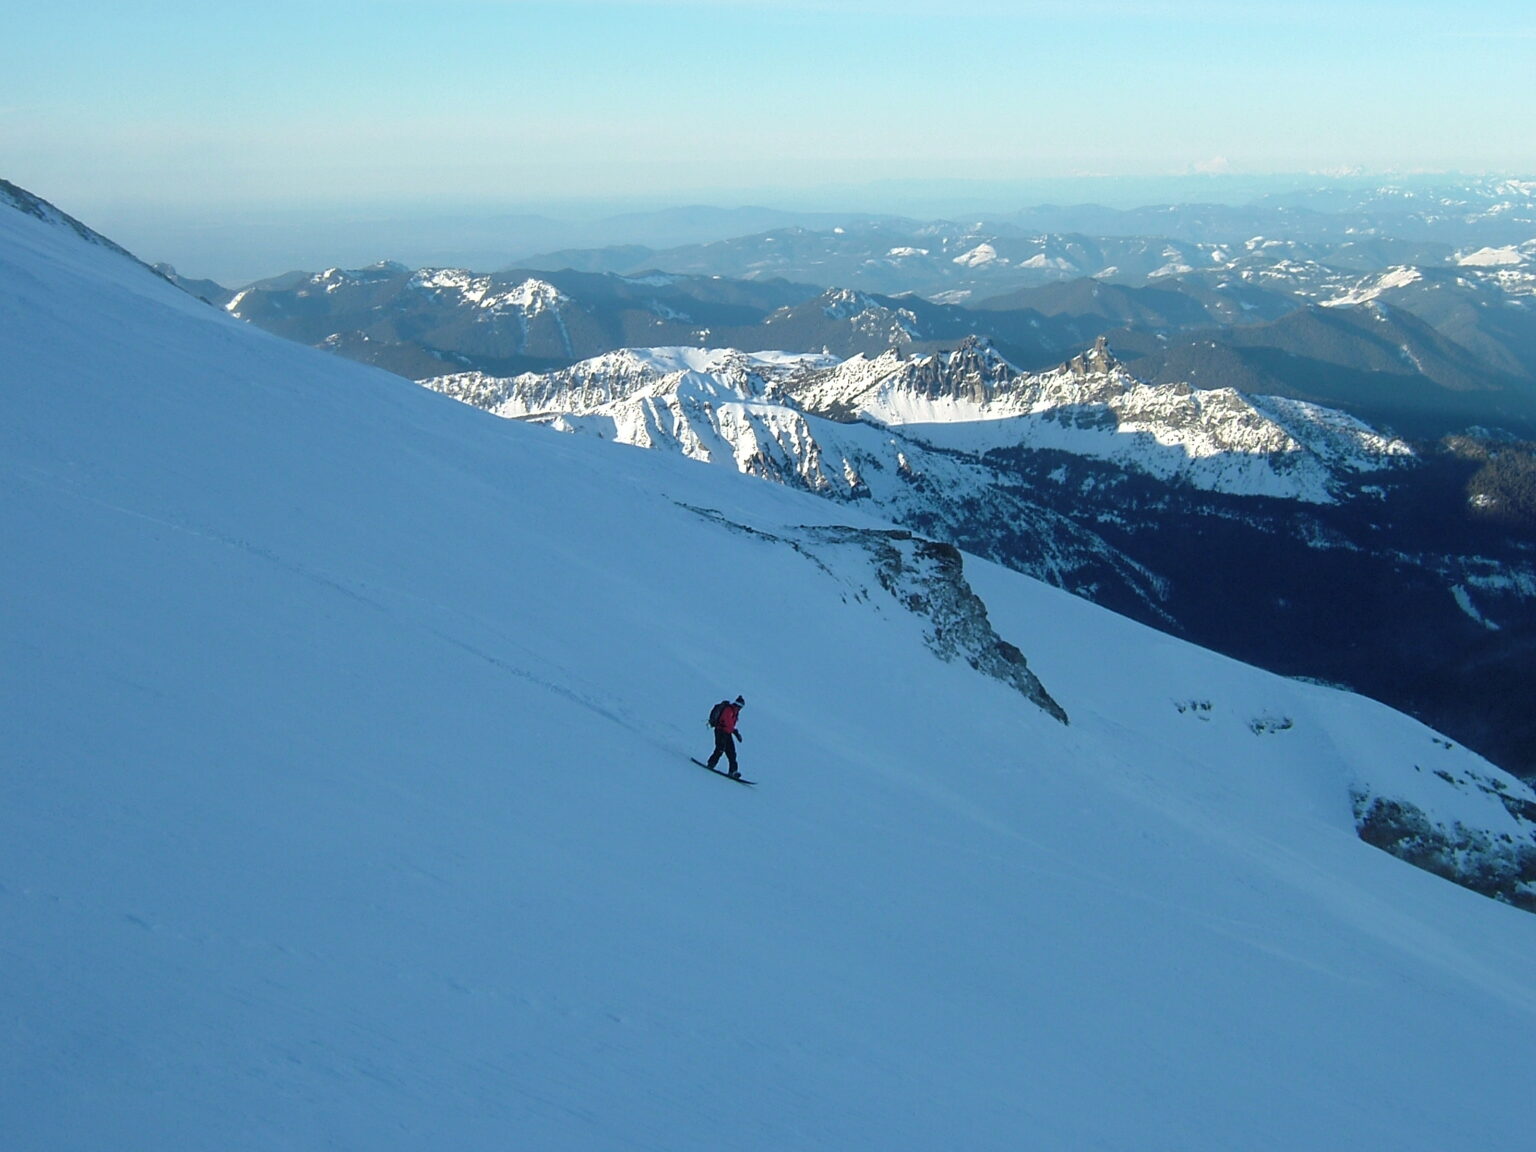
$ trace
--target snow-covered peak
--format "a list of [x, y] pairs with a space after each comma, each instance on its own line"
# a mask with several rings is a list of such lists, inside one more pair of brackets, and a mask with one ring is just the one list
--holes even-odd
[[998, 263], [1003, 261], [996, 248], [990, 242], [983, 242], [952, 258], [952, 262], [966, 267], [975, 268]]
[[317, 288], [326, 293], [334, 293], [350, 287], [395, 280], [409, 274], [411, 270], [404, 265], [394, 261], [380, 261], [366, 267], [357, 269], [328, 268], [308, 278], [298, 290], [300, 297]]
[[901, 360], [872, 388], [866, 389], [856, 402], [858, 414], [885, 423], [904, 423], [916, 411], [946, 410], [956, 417], [961, 413], [983, 411], [996, 402], [1004, 402], [1021, 373], [985, 340], [969, 337], [953, 350]]
[[[906, 356], [893, 350], [874, 358], [855, 357], [828, 370], [807, 375], [795, 383], [796, 400], [812, 410], [852, 415], [890, 425], [983, 421], [1016, 415], [1034, 408], [1033, 381], [1055, 375], [1029, 376], [1010, 363], [985, 339], [970, 336], [953, 349], [920, 356]], [[1100, 338], [1093, 347], [1063, 365], [1057, 372], [1080, 381], [1092, 380], [1092, 388], [1121, 392], [1134, 383]]]
[[[1068, 272], [1079, 271], [1078, 267], [1072, 261], [1060, 256], [1051, 256], [1042, 252], [1019, 262], [1018, 267], [1026, 269], [1044, 269]], [[971, 266], [975, 266], [978, 261], [971, 261]], [[979, 263], [990, 263], [990, 260], [984, 260]], [[961, 262], [964, 258], [956, 261]]]
[[[699, 458], [737, 460], [749, 472], [770, 456], [787, 461], [772, 474], [797, 477], [815, 491], [842, 492], [860, 487], [804, 478], [825, 476], [829, 431], [805, 422], [805, 414], [877, 424], [928, 447], [979, 459], [995, 449], [1055, 450], [1083, 455], [1164, 480], [1179, 480], [1207, 490], [1324, 503], [1361, 473], [1391, 468], [1414, 459], [1410, 447], [1338, 411], [1274, 398], [1248, 397], [1229, 388], [1197, 390], [1184, 385], [1149, 385], [1135, 378], [1114, 356], [1104, 339], [1050, 372], [1024, 374], [984, 340], [970, 338], [951, 350], [913, 357], [896, 350], [840, 361], [824, 356], [691, 349], [654, 349], [608, 354], [555, 373], [498, 379], [466, 373], [427, 381], [426, 386], [505, 416], [546, 418], [565, 430], [588, 431], [650, 447], [668, 447]], [[757, 430], [770, 424], [780, 445], [765, 456]], [[753, 419], [742, 423], [736, 403], [752, 404]], [[868, 467], [849, 462], [842, 471], [864, 476]]]
[[1456, 264], [1462, 267], [1485, 268], [1506, 268], [1536, 263], [1536, 239], [1521, 244], [1496, 247], [1485, 247], [1456, 255]]
[[1323, 307], [1349, 307], [1362, 305], [1375, 301], [1384, 294], [1394, 290], [1405, 288], [1424, 279], [1423, 274], [1417, 267], [1397, 266], [1384, 273], [1363, 278], [1342, 294], [1317, 302]]
[[0, 208], [7, 208], [41, 221], [51, 226], [66, 230], [90, 245], [108, 249], [137, 262], [137, 258], [117, 244], [56, 207], [51, 203], [4, 179], [0, 179]]
[[1177, 479], [1211, 491], [1329, 503], [1337, 486], [1355, 474], [1388, 468], [1412, 459], [1412, 448], [1340, 412], [1276, 398], [1250, 397], [1229, 388], [1196, 390], [1185, 385], [1148, 385], [1127, 372], [1102, 340], [1053, 372], [1021, 374], [993, 353], [935, 358], [898, 366], [879, 380], [859, 379], [862, 388], [852, 410], [931, 446], [981, 457], [995, 449], [1050, 449], [1094, 457], [1166, 480]]
[[[884, 303], [862, 292], [848, 289], [828, 289], [809, 306], [817, 308], [828, 318], [846, 322], [852, 330], [868, 337], [894, 346], [921, 338], [919, 317], [909, 308]], [[768, 319], [771, 323], [794, 312], [794, 308], [785, 308]]]
[[845, 319], [873, 311], [885, 311], [883, 307], [864, 293], [849, 289], [830, 289], [818, 299], [818, 305], [827, 316], [839, 319]]
[[528, 373], [513, 377], [496, 377], [478, 373], [451, 374], [422, 381], [422, 385], [506, 417], [586, 414], [615, 401], [680, 393], [695, 397], [726, 396], [743, 399], [763, 396], [790, 376], [836, 362], [835, 358], [820, 354], [794, 354], [772, 351], [754, 352], [681, 346], [614, 351], [548, 374]]
[[1456, 260], [1457, 265], [1467, 267], [1496, 267], [1520, 264], [1524, 258], [1517, 246], [1508, 245], [1499, 248], [1485, 247], [1459, 255]]
[[452, 293], [488, 312], [516, 311], [531, 316], [548, 311], [557, 311], [559, 307], [570, 302], [568, 297], [546, 281], [531, 277], [511, 285], [502, 284], [495, 277], [471, 273], [460, 269], [424, 269], [417, 272], [410, 281], [411, 288], [430, 293]]
[[555, 309], [560, 305], [569, 302], [569, 297], [547, 282], [539, 279], [530, 278], [498, 294], [489, 295], [481, 301], [483, 308], [511, 307], [532, 314]]
[[[0, 241], [11, 247], [19, 272], [13, 272], [13, 285], [0, 280], [0, 335], [26, 338], [26, 317], [34, 305], [17, 286], [34, 279], [34, 287], [41, 292], [50, 281], [37, 270], [40, 264], [45, 272], [90, 277], [100, 289], [110, 288], [141, 307], [160, 314], [168, 311], [205, 320], [222, 314], [173, 284], [167, 277], [113, 241], [34, 194], [0, 178]], [[9, 362], [0, 355], [0, 388], [19, 382], [17, 360]], [[82, 332], [97, 328], [94, 317], [81, 317]]]
[[[337, 268], [329, 268], [315, 275], [311, 282], [323, 291], [329, 293], [335, 292], [354, 282], [354, 277], [344, 270]], [[301, 295], [305, 294], [302, 290]]]

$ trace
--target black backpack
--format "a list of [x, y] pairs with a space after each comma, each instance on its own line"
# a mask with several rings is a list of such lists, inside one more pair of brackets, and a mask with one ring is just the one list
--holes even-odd
[[708, 722], [708, 726], [713, 728], [717, 727], [721, 711], [731, 703], [723, 700], [713, 706], [709, 714]]

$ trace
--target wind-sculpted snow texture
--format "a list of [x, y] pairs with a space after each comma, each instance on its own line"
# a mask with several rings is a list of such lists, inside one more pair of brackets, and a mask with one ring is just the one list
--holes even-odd
[[[0, 208], [0, 696], [5, 702], [0, 848], [0, 1112], [6, 1149], [391, 1150], [499, 1148], [742, 1152], [890, 1150], [1279, 1152], [1332, 1147], [1454, 1152], [1523, 1147], [1529, 1136], [1529, 1070], [1536, 1057], [1536, 918], [1391, 858], [1355, 835], [1353, 798], [1367, 792], [1503, 844], [1536, 795], [1478, 757], [1380, 704], [1215, 657], [978, 558], [962, 570], [990, 628], [954, 581], [957, 559], [843, 502], [474, 411], [389, 376], [256, 332], [57, 223]], [[758, 789], [733, 788], [686, 763], [708, 749], [704, 710], [737, 691], [747, 696], [742, 754]], [[993, 633], [1019, 650], [1070, 726], [976, 663]]]

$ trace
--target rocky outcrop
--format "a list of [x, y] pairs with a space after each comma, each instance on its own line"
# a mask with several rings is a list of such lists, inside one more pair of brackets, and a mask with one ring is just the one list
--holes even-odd
[[905, 361], [901, 370], [881, 383], [901, 388], [930, 399], [954, 399], [984, 405], [1006, 394], [1022, 374], [1005, 360], [983, 339], [972, 337], [963, 341], [952, 351]]
[[857, 580], [851, 590], [856, 601], [875, 602], [875, 586], [902, 610], [924, 621], [923, 641], [934, 654], [946, 662], [963, 661], [976, 670], [1007, 685], [1058, 722], [1069, 724], [1069, 716], [1029, 668], [1022, 650], [1000, 637], [990, 623], [985, 604], [965, 579], [962, 553], [952, 545], [927, 539], [899, 529], [880, 530], [845, 526], [807, 526], [770, 532], [730, 521], [714, 510], [687, 506], [691, 511], [735, 531], [793, 548], [835, 579], [845, 581], [862, 566], [837, 557], [839, 553], [857, 552], [873, 579], [874, 587]]
[[1459, 819], [1438, 817], [1410, 800], [1378, 795], [1358, 786], [1351, 791], [1358, 834], [1362, 840], [1424, 870], [1495, 899], [1536, 913], [1536, 802], [1524, 787], [1466, 773], [1458, 777], [1437, 771], [1444, 783], [1456, 791], [1478, 793], [1495, 801], [1509, 816], [1503, 827], [1480, 827]]
[[1120, 368], [1120, 362], [1109, 350], [1106, 336], [1101, 334], [1096, 338], [1092, 347], [1069, 360], [1065, 366], [1066, 370], [1074, 377], [1081, 379], [1096, 375], [1106, 375]]
[[1029, 668], [1022, 651], [996, 634], [988, 618], [985, 604], [964, 577], [962, 553], [950, 544], [924, 539], [902, 530], [875, 530], [841, 527], [804, 528], [801, 543], [812, 552], [831, 546], [855, 546], [869, 555], [879, 586], [903, 608], [926, 621], [924, 639], [930, 649], [944, 661], [962, 660], [978, 671], [1004, 683], [1064, 725], [1070, 718]]

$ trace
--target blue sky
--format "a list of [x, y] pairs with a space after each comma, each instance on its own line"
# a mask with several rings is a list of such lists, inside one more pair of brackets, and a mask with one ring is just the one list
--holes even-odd
[[127, 212], [229, 214], [258, 207], [540, 205], [636, 198], [684, 203], [814, 202], [819, 188], [851, 210], [860, 184], [901, 179], [1019, 181], [1062, 176], [1324, 171], [1337, 169], [1536, 172], [1536, 2], [1488, 0], [1457, 5], [1421, 0], [1166, 0], [770, 0], [539, 3], [516, 0], [200, 0], [47, 0], [10, 7], [0, 44], [0, 174], [91, 220]]
[[1256, 172], [1365, 168], [1536, 170], [1536, 5], [1526, 0], [1455, 5], [1407, 0], [1295, 0], [1287, 3], [964, 0], [542, 3], [501, 0], [352, 0], [171, 3], [58, 1], [16, 7], [0, 44], [0, 148], [6, 177], [67, 199], [318, 200], [522, 200], [804, 186], [929, 173], [990, 179], [1222, 170]]

